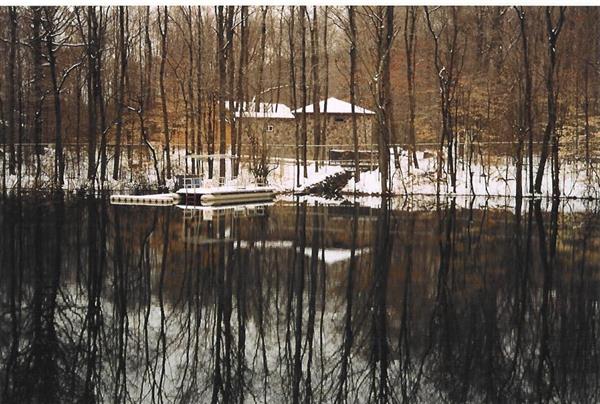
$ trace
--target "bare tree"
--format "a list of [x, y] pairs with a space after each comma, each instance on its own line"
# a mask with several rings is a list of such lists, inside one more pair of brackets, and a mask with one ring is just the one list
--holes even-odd
[[[434, 44], [434, 66], [436, 74], [438, 77], [441, 106], [442, 130], [440, 144], [440, 160], [445, 143], [447, 152], [447, 168], [450, 178], [452, 191], [456, 193], [456, 172], [454, 150], [454, 117], [452, 112], [452, 106], [455, 101], [455, 95], [460, 73], [464, 59], [459, 48], [458, 37], [459, 32], [458, 7], [450, 7], [450, 18], [442, 22], [444, 26], [439, 30], [435, 29], [431, 17], [431, 13], [428, 7], [425, 7], [425, 13], [428, 30], [431, 34]], [[445, 33], [445, 53], [440, 48], [440, 39], [443, 30]], [[441, 164], [439, 164], [438, 173], [438, 182], [440, 177]]]
[[102, 89], [102, 80], [101, 76], [102, 66], [102, 48], [104, 23], [103, 18], [102, 9], [96, 10], [96, 7], [88, 6], [86, 9], [86, 20], [87, 34], [84, 34], [83, 23], [80, 18], [78, 8], [76, 11], [80, 33], [86, 45], [86, 75], [87, 91], [88, 123], [88, 180], [91, 186], [95, 186], [97, 167], [96, 158], [96, 154], [98, 127], [98, 111], [100, 114], [100, 130], [101, 134], [100, 151], [101, 180], [105, 180], [105, 173], [107, 160], [106, 155], [106, 134], [107, 130], [104, 103]]
[[[553, 11], [552, 7], [546, 7], [545, 13], [546, 17], [546, 31], [548, 40], [547, 44], [548, 54], [548, 61], [545, 80], [546, 80], [547, 102], [548, 119], [543, 138], [539, 164], [535, 180], [535, 192], [541, 193], [541, 187], [548, 155], [548, 146], [551, 142], [553, 156], [555, 163], [558, 164], [558, 140], [556, 130], [558, 92], [555, 88], [556, 80], [556, 51], [557, 41], [564, 23], [566, 6], [565, 7], [559, 7], [559, 15], [555, 24], [553, 21]], [[553, 196], [560, 196], [558, 180], [558, 167], [552, 179], [552, 190]]]
[[42, 152], [42, 145], [41, 147], [43, 124], [42, 111], [44, 100], [44, 95], [42, 85], [43, 74], [42, 69], [43, 64], [41, 27], [42, 23], [42, 7], [32, 7], [32, 36], [30, 42], [33, 70], [33, 76], [32, 83], [33, 89], [32, 94], [34, 101], [33, 137], [36, 147], [36, 172], [35, 179], [37, 184], [41, 175], [41, 160], [40, 156]]
[[[238, 67], [238, 80], [236, 92], [236, 99], [238, 103], [236, 108], [240, 117], [245, 109], [247, 109], [247, 104], [246, 100], [247, 94], [244, 90], [244, 82], [248, 80], [246, 76], [249, 56], [248, 36], [249, 24], [248, 6], [241, 6], [240, 51]], [[236, 157], [234, 165], [234, 174], [236, 177], [239, 173], [239, 166], [242, 150], [243, 119], [239, 119], [236, 128], [237, 132], [234, 134], [232, 131], [232, 154]], [[233, 139], [234, 135], [236, 139], [234, 143]]]
[[307, 119], [306, 114], [307, 94], [308, 90], [307, 86], [306, 67], [306, 6], [300, 6], [299, 14], [301, 45], [301, 77], [302, 99], [301, 129], [300, 130], [302, 142], [302, 150], [303, 172], [304, 178], [308, 178], [307, 161]]
[[161, 98], [163, 131], [165, 144], [164, 145], [164, 152], [166, 159], [166, 174], [163, 174], [163, 181], [165, 177], [170, 179], [172, 175], [171, 170], [170, 143], [170, 138], [171, 138], [168, 119], [167, 99], [164, 80], [165, 74], [165, 67], [167, 56], [168, 23], [169, 18], [168, 7], [164, 5], [163, 12], [164, 14], [162, 18], [160, 8], [157, 8], [158, 21], [159, 31], [161, 39], [161, 59], [159, 77], [159, 82]]
[[[267, 50], [266, 46], [267, 28], [266, 19], [269, 8], [265, 6], [261, 8], [260, 40], [260, 57], [258, 69], [258, 93], [254, 100], [254, 109], [256, 113], [260, 112], [260, 107], [263, 101], [262, 95], [263, 97], [264, 74], [266, 55]], [[266, 127], [260, 127], [261, 135], [261, 144], [259, 165], [264, 168], [266, 164], [267, 145], [266, 138]]]
[[[224, 96], [226, 83], [226, 68], [225, 19], [223, 6], [218, 6], [216, 11], [217, 21], [217, 63], [219, 71], [218, 76], [219, 89], [218, 100], [219, 128], [219, 152], [222, 156], [226, 151], [226, 129], [225, 106]], [[225, 161], [221, 155], [219, 169], [219, 176], [224, 179], [225, 176]]]
[[58, 80], [57, 65], [55, 50], [55, 36], [60, 35], [59, 28], [55, 25], [62, 23], [56, 19], [60, 18], [58, 7], [50, 6], [44, 8], [44, 16], [43, 23], [45, 30], [45, 37], [48, 65], [49, 65], [54, 103], [55, 121], [55, 151], [54, 174], [54, 185], [60, 187], [64, 184], [64, 175], [65, 165], [63, 153], [62, 138], [62, 118], [60, 92]]
[[15, 117], [16, 106], [16, 92], [15, 88], [16, 74], [16, 65], [18, 34], [18, 14], [17, 7], [12, 6], [8, 7], [9, 25], [9, 48], [6, 66], [6, 74], [5, 78], [6, 82], [7, 102], [7, 118], [8, 128], [7, 139], [9, 151], [9, 173], [13, 175], [16, 174], [15, 143], [16, 133]]
[[[144, 39], [144, 51], [141, 50], [142, 42], [140, 38], [140, 54], [144, 54], [144, 64], [143, 69], [140, 69], [143, 74], [139, 74], [139, 93], [137, 101], [137, 107], [128, 106], [128, 109], [136, 113], [139, 121], [141, 136], [141, 140], [146, 146], [150, 153], [158, 185], [161, 186], [165, 183], [160, 171], [157, 154], [155, 149], [149, 141], [146, 125], [146, 113], [147, 103], [150, 99], [149, 92], [151, 91], [150, 84], [151, 77], [148, 73], [152, 63], [151, 58], [151, 50], [147, 48], [152, 44], [148, 41]], [[143, 22], [140, 20], [140, 32], [149, 33], [149, 26], [150, 22], [149, 13], [149, 7], [147, 7], [143, 17]]]
[[[323, 96], [324, 100], [322, 125], [321, 130], [321, 141], [323, 145], [327, 145], [327, 125], [328, 121], [327, 116], [328, 101], [329, 95], [329, 68], [328, 29], [330, 23], [329, 18], [329, 7], [324, 5], [323, 28], [323, 57], [324, 81]], [[325, 154], [323, 157], [328, 158]]]
[[409, 169], [412, 163], [415, 168], [419, 168], [416, 152], [415, 117], [416, 102], [415, 85], [416, 42], [417, 40], [416, 30], [417, 12], [417, 7], [413, 6], [408, 6], [405, 10], [404, 38], [406, 57], [406, 64], [408, 101], [409, 107], [408, 134], [407, 138], [409, 143]]
[[350, 96], [352, 125], [352, 134], [354, 149], [355, 179], [355, 182], [360, 181], [359, 150], [359, 144], [356, 111], [356, 79], [357, 57], [357, 38], [354, 6], [348, 6], [348, 13], [350, 37]]
[[[153, 69], [152, 41], [150, 35], [150, 8], [148, 5], [145, 9], [144, 32], [143, 31], [144, 45], [144, 58], [145, 62], [144, 67], [144, 73], [146, 77], [145, 79], [148, 84], [152, 83], [152, 79], [153, 77], [152, 73]], [[151, 108], [154, 104], [153, 89], [149, 87], [145, 93], [147, 98], [143, 101], [147, 108]]]
[[[189, 101], [189, 105], [186, 109], [186, 121], [191, 119], [191, 139], [188, 138], [188, 133], [186, 130], [186, 154], [189, 153], [190, 145], [192, 150], [195, 150], [197, 134], [196, 135], [197, 122], [199, 117], [195, 112], [194, 77], [195, 58], [194, 55], [194, 31], [192, 22], [193, 20], [193, 13], [190, 5], [186, 8], [182, 7], [183, 14], [186, 21], [188, 38], [186, 40], [188, 50], [189, 62], [188, 70], [187, 85], [187, 89]], [[193, 172], [195, 172], [195, 166], [192, 165]], [[187, 169], [187, 158], [186, 160], [186, 171]]]
[[[237, 100], [234, 101], [234, 88], [235, 82], [234, 77], [235, 69], [234, 46], [235, 25], [234, 22], [236, 10], [235, 6], [230, 6], [227, 8], [226, 29], [226, 48], [225, 53], [227, 77], [227, 95], [229, 102], [229, 118], [230, 128], [231, 150], [232, 156], [235, 156], [236, 142], [236, 128], [235, 111]], [[238, 174], [234, 171], [235, 162], [231, 161], [233, 171], [232, 173], [234, 177]]]
[[390, 80], [390, 56], [395, 35], [394, 28], [394, 6], [389, 6], [385, 7], [379, 6], [369, 13], [372, 23], [375, 28], [376, 45], [375, 74], [373, 82], [373, 93], [375, 100], [375, 106], [377, 121], [377, 131], [376, 131], [378, 150], [379, 169], [381, 177], [381, 194], [387, 194], [389, 190], [390, 150], [390, 141], [393, 137], [391, 87]]
[[529, 59], [528, 34], [527, 29], [527, 21], [524, 8], [515, 7], [519, 20], [522, 49], [522, 71], [521, 75], [525, 81], [523, 101], [523, 119], [525, 127], [520, 129], [517, 141], [516, 183], [516, 195], [518, 199], [522, 194], [522, 170], [523, 150], [524, 137], [527, 136], [529, 142], [528, 149], [529, 154], [528, 158], [529, 162], [529, 193], [533, 194], [533, 126], [532, 103], [532, 74]]
[[321, 121], [320, 106], [319, 102], [320, 96], [319, 65], [319, 58], [318, 54], [319, 50], [318, 31], [318, 18], [317, 7], [313, 5], [313, 21], [310, 29], [311, 49], [312, 90], [313, 108], [313, 139], [314, 145], [313, 158], [315, 161], [315, 170], [318, 171], [318, 162], [320, 154], [321, 136]]
[[[290, 100], [291, 106], [294, 112], [297, 108], [296, 67], [295, 54], [295, 7], [291, 5], [290, 10], [289, 37], [290, 59], [290, 85], [291, 83]], [[300, 137], [299, 124], [297, 119], [294, 120], [295, 126], [295, 149], [296, 171], [296, 186], [300, 187], [300, 158], [299, 154], [300, 146]]]
[[[202, 45], [203, 41], [202, 28], [202, 16], [201, 7], [197, 6], [196, 27], [197, 46], [196, 55], [196, 73], [197, 111], [196, 113], [197, 117], [197, 139], [194, 140], [195, 146], [193, 153], [198, 153], [202, 151], [202, 130], [204, 126], [203, 109], [203, 101], [204, 103], [202, 87], [203, 82], [202, 53], [203, 49]], [[195, 161], [193, 161], [192, 171], [195, 169]]]
[[94, 44], [95, 58], [93, 75], [94, 81], [94, 88], [95, 104], [98, 109], [100, 121], [100, 176], [102, 187], [106, 178], [107, 166], [108, 162], [107, 155], [107, 133], [109, 129], [107, 125], [102, 74], [104, 56], [104, 36], [106, 28], [106, 15], [108, 8], [104, 9], [100, 7], [97, 13], [92, 14], [92, 40]]
[[121, 141], [123, 125], [123, 119], [126, 77], [127, 73], [127, 63], [128, 59], [127, 54], [128, 32], [126, 35], [126, 19], [128, 19], [128, 13], [124, 7], [120, 6], [118, 9], [118, 19], [119, 23], [118, 38], [118, 50], [119, 72], [118, 77], [116, 121], [115, 146], [113, 168], [113, 179], [117, 180], [119, 177], [120, 164], [121, 146]]
[[590, 105], [589, 82], [589, 71], [590, 61], [586, 58], [585, 62], [584, 71], [584, 101], [583, 105], [584, 115], [584, 131], [585, 153], [586, 175], [589, 179], [590, 173], [590, 118]]

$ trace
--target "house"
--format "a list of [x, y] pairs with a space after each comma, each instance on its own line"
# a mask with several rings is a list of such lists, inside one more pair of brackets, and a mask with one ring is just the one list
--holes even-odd
[[237, 107], [233, 117], [242, 124], [244, 140], [243, 139], [244, 147], [250, 147], [253, 143], [258, 145], [265, 141], [271, 153], [275, 155], [288, 155], [295, 149], [295, 117], [292, 113], [289, 107], [281, 103], [259, 103], [257, 108], [255, 102], [250, 102], [247, 106], [243, 104], [242, 108]]
[[[321, 116], [321, 126], [326, 125], [326, 130], [325, 139], [320, 142], [323, 144], [333, 146], [344, 146], [353, 145], [352, 118], [352, 104], [330, 96], [326, 101], [319, 101], [319, 112]], [[375, 117], [375, 112], [359, 106], [355, 104], [355, 109], [358, 131], [359, 145], [371, 144], [373, 139], [373, 132]], [[305, 111], [301, 108], [293, 111], [298, 120], [304, 112], [307, 114], [307, 136], [309, 144], [313, 143], [314, 108], [314, 104], [306, 106]]]
[[[257, 108], [255, 103], [251, 102], [241, 108], [235, 106], [234, 119], [241, 122], [244, 135], [244, 147], [254, 144], [259, 145], [264, 141], [268, 146], [269, 153], [273, 155], [291, 157], [295, 155], [296, 135], [296, 126], [304, 112], [307, 116], [307, 143], [310, 145], [314, 144], [313, 130], [314, 122], [314, 105], [306, 106], [305, 111], [301, 108], [293, 111], [283, 103], [259, 103]], [[352, 104], [332, 97], [319, 103], [321, 122], [321, 127], [326, 128], [325, 135], [321, 140], [321, 145], [346, 148], [353, 146], [352, 117]], [[372, 143], [375, 113], [355, 104], [355, 109], [358, 131], [359, 145], [367, 145]], [[313, 155], [313, 151], [309, 147], [309, 157]], [[325, 149], [323, 149], [321, 156], [325, 158]], [[225, 105], [229, 109], [229, 102]]]

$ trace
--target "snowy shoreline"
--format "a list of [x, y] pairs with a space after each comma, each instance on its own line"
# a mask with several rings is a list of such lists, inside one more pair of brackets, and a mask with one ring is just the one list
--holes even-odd
[[[398, 165], [390, 152], [391, 184], [388, 197], [418, 196], [495, 197], [516, 197], [515, 166], [510, 156], [496, 156], [484, 163], [476, 159], [469, 165], [459, 159], [456, 165], [456, 190], [451, 189], [447, 179], [448, 175], [442, 171], [441, 180], [437, 182], [438, 172], [438, 160], [431, 152], [418, 152], [419, 168], [409, 167], [406, 151], [400, 151]], [[108, 177], [102, 184], [98, 179], [93, 185], [87, 178], [86, 159], [81, 159], [79, 166], [75, 166], [74, 155], [67, 155], [67, 167], [62, 191], [70, 193], [95, 193], [99, 191], [124, 192], [151, 192], [160, 190], [154, 168], [150, 162], [145, 160], [143, 154], [128, 159], [123, 156], [121, 170], [122, 176], [117, 180]], [[345, 167], [334, 161], [319, 162], [318, 171], [313, 160], [307, 162], [305, 178], [303, 166], [298, 168], [293, 158], [271, 158], [269, 162], [270, 171], [267, 177], [268, 184], [274, 187], [278, 194], [298, 193], [328, 178], [346, 171], [353, 171], [352, 167]], [[566, 161], [561, 164], [560, 178], [561, 200], [600, 200], [600, 173], [578, 161]], [[36, 183], [33, 161], [23, 165], [20, 187], [22, 191], [30, 190], [53, 191], [54, 152], [49, 146], [41, 157], [41, 175]], [[360, 181], [355, 181], [353, 177], [338, 192], [344, 196], [381, 196], [380, 171], [376, 168], [360, 172]], [[230, 181], [231, 161], [226, 161], [227, 185], [245, 186], [255, 182], [250, 160], [242, 160], [238, 178]], [[528, 195], [528, 164], [523, 165], [523, 181], [524, 199], [551, 197], [551, 167], [548, 166], [542, 184], [542, 194]], [[186, 162], [185, 149], [175, 148], [172, 153], [173, 174], [182, 174], [190, 170], [190, 161]], [[18, 175], [9, 175], [6, 169], [4, 177], [0, 178], [0, 187], [7, 193], [14, 193], [19, 187]], [[166, 189], [172, 191], [176, 189], [175, 178], [166, 179]], [[209, 185], [219, 183], [214, 174], [213, 179], [204, 181]], [[198, 171], [209, 172], [206, 160]], [[109, 161], [107, 175], [113, 171]], [[215, 174], [219, 164], [215, 163]]]

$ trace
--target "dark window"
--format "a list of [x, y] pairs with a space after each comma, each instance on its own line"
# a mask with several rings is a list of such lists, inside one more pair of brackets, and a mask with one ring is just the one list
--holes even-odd
[[335, 122], [344, 122], [344, 118], [342, 117], [336, 117], [334, 118]]
[[273, 132], [274, 128], [273, 125], [267, 125], [266, 131], [269, 132]]

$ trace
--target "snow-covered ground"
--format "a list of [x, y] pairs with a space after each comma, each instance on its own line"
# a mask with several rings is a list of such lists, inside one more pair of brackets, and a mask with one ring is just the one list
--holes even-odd
[[[439, 194], [446, 194], [488, 196], [514, 196], [516, 192], [516, 168], [511, 158], [494, 158], [495, 161], [482, 163], [479, 161], [472, 163], [470, 167], [461, 161], [457, 161], [456, 192], [452, 188], [448, 176], [442, 171], [442, 179], [439, 184]], [[418, 153], [419, 169], [408, 168], [408, 160], [405, 154], [401, 155], [399, 167], [393, 168], [392, 177], [392, 192], [397, 195], [414, 194], [432, 195], [437, 193], [437, 158], [424, 153]], [[592, 170], [590, 178], [586, 177], [584, 164], [562, 163], [560, 169], [560, 186], [562, 194], [567, 197], [599, 197], [597, 173]], [[343, 191], [354, 193], [369, 194], [380, 193], [381, 187], [380, 171], [376, 170], [361, 173], [360, 181], [356, 182], [352, 178]], [[550, 161], [546, 166], [545, 174], [542, 186], [542, 195], [551, 195], [552, 188]], [[527, 166], [523, 168], [523, 187], [525, 194], [529, 186]], [[391, 167], [395, 167], [395, 163], [392, 155]], [[534, 160], [534, 175], [538, 162]]]
[[[470, 166], [460, 158], [457, 162], [456, 191], [451, 188], [448, 174], [443, 170], [438, 184], [438, 162], [435, 153], [418, 152], [419, 168], [409, 167], [406, 152], [401, 152], [397, 168], [392, 153], [390, 162], [392, 183], [391, 190], [394, 195], [442, 195], [515, 196], [515, 165], [511, 156], [476, 159]], [[157, 175], [146, 148], [136, 148], [130, 160], [125, 149], [122, 154], [121, 177], [117, 180], [112, 179], [113, 160], [109, 159], [107, 169], [107, 180], [102, 184], [96, 179], [95, 189], [130, 191], [157, 188]], [[299, 175], [294, 158], [270, 158], [267, 182], [281, 193], [299, 191], [345, 169], [337, 164], [320, 164], [317, 170], [313, 161], [309, 161], [306, 178], [304, 174], [304, 168], [300, 166]], [[581, 162], [564, 161], [560, 165], [560, 186], [563, 197], [600, 198], [600, 176], [598, 171], [592, 168], [587, 175], [585, 165]], [[52, 186], [54, 169], [54, 149], [48, 146], [41, 158], [41, 174], [36, 183], [35, 174], [35, 156], [31, 155], [23, 167], [21, 185], [22, 189], [48, 189]], [[87, 179], [87, 156], [81, 152], [78, 165], [75, 152], [67, 151], [64, 190], [92, 189], [92, 185]], [[342, 191], [343, 193], [359, 195], [378, 195], [381, 189], [381, 176], [378, 169], [362, 172], [359, 182], [351, 178]], [[226, 185], [248, 185], [256, 182], [249, 161], [242, 159], [238, 178], [231, 180], [231, 160], [226, 161]], [[184, 148], [173, 148], [171, 155], [173, 175], [191, 172], [191, 160], [186, 160]], [[0, 181], [0, 188], [4, 183], [7, 190], [15, 189], [18, 184], [18, 175], [9, 175], [7, 166], [4, 177]], [[548, 162], [542, 188], [542, 195], [551, 195], [551, 166]], [[218, 184], [218, 161], [214, 161], [214, 179], [204, 181], [205, 185]], [[526, 163], [523, 170], [523, 186], [525, 194], [528, 189], [528, 168]], [[208, 176], [208, 162], [204, 161], [199, 171]], [[166, 181], [167, 188], [174, 190], [176, 181], [172, 178]], [[159, 163], [159, 170], [163, 176], [162, 159]], [[534, 161], [534, 171], [538, 162]]]
[[[486, 162], [476, 161], [469, 166], [461, 160], [457, 161], [456, 192], [452, 188], [448, 176], [443, 170], [439, 184], [437, 180], [437, 158], [430, 153], [418, 152], [419, 168], [408, 167], [408, 159], [405, 153], [400, 154], [400, 163], [397, 168], [391, 152], [392, 182], [391, 192], [395, 195], [437, 195], [439, 186], [439, 195], [514, 196], [516, 192], [516, 168], [511, 157], [498, 157]], [[591, 170], [588, 178], [584, 163], [562, 162], [560, 169], [560, 186], [563, 197], [596, 198], [600, 197], [600, 178], [597, 171]], [[342, 191], [349, 194], [370, 195], [381, 194], [381, 174], [378, 168], [370, 171], [362, 172], [358, 182], [351, 178]], [[294, 190], [295, 166], [294, 161], [289, 161], [279, 174], [272, 173], [268, 180], [285, 190]], [[335, 174], [343, 169], [339, 165], [323, 166], [318, 172], [314, 172], [314, 163], [308, 166], [308, 178], [301, 180], [307, 185], [317, 182], [327, 176]], [[549, 196], [552, 190], [551, 177], [551, 165], [548, 161], [542, 185], [542, 195]], [[526, 194], [529, 187], [528, 168], [523, 168], [523, 187]], [[534, 160], [534, 175], [538, 163]]]

